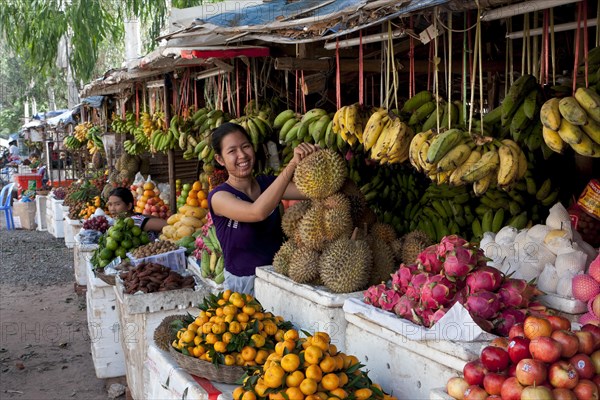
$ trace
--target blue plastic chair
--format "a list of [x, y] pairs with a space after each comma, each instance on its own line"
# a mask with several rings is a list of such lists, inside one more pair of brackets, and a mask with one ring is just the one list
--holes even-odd
[[9, 230], [13, 230], [15, 229], [11, 205], [12, 193], [15, 183], [10, 183], [2, 188], [0, 192], [0, 211], [3, 211], [5, 215], [7, 228]]

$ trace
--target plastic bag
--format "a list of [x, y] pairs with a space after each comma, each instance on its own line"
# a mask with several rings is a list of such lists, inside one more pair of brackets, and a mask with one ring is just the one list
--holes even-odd
[[102, 234], [101, 232], [94, 230], [87, 230], [81, 229], [79, 233], [78, 232], [79, 238], [79, 242], [82, 244], [97, 244]]

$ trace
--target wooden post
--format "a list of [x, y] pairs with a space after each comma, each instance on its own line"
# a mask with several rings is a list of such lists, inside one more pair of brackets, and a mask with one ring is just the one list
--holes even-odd
[[[167, 154], [168, 158], [168, 172], [170, 191], [170, 196], [169, 205], [172, 213], [176, 212], [176, 202], [176, 191], [175, 179], [176, 171], [175, 167], [174, 150], [170, 149]], [[164, 77], [164, 84], [163, 89], [164, 99], [163, 103], [165, 120], [168, 128], [170, 123], [171, 117], [172, 89], [172, 85], [171, 76], [167, 73]]]

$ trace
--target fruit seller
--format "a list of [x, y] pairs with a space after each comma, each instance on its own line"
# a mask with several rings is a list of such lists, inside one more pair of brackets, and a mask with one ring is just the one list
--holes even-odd
[[107, 205], [111, 216], [123, 214], [132, 218], [137, 226], [148, 233], [151, 241], [156, 240], [162, 229], [167, 223], [165, 219], [148, 216], [133, 212], [134, 206], [134, 200], [133, 195], [129, 189], [122, 187], [117, 187], [109, 193]]
[[215, 152], [215, 160], [220, 168], [225, 168], [229, 176], [227, 181], [213, 189], [208, 195], [209, 209], [223, 253], [225, 265], [225, 275], [224, 288], [238, 292], [254, 294], [255, 267], [272, 264], [273, 257], [283, 242], [283, 233], [281, 229], [281, 217], [278, 206], [282, 199], [304, 199], [293, 183], [292, 178], [296, 167], [301, 160], [319, 149], [314, 144], [302, 143], [294, 149], [294, 157], [278, 176], [259, 176], [255, 178], [253, 173], [256, 157], [250, 136], [243, 127], [233, 123], [225, 123], [214, 130], [212, 134], [212, 146]]

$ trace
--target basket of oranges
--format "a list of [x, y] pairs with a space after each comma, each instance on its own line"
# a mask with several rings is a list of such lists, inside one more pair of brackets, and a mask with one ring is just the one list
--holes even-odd
[[180, 366], [190, 374], [206, 378], [213, 381], [232, 384], [239, 382], [248, 367], [256, 367], [264, 364], [270, 354], [274, 353], [277, 343], [285, 341], [285, 335], [292, 335], [291, 323], [264, 311], [259, 302], [251, 296], [228, 290], [217, 295], [211, 294], [204, 298], [200, 313], [196, 316], [189, 315], [170, 316], [164, 319], [155, 332], [155, 340], [161, 349], [168, 350]]

